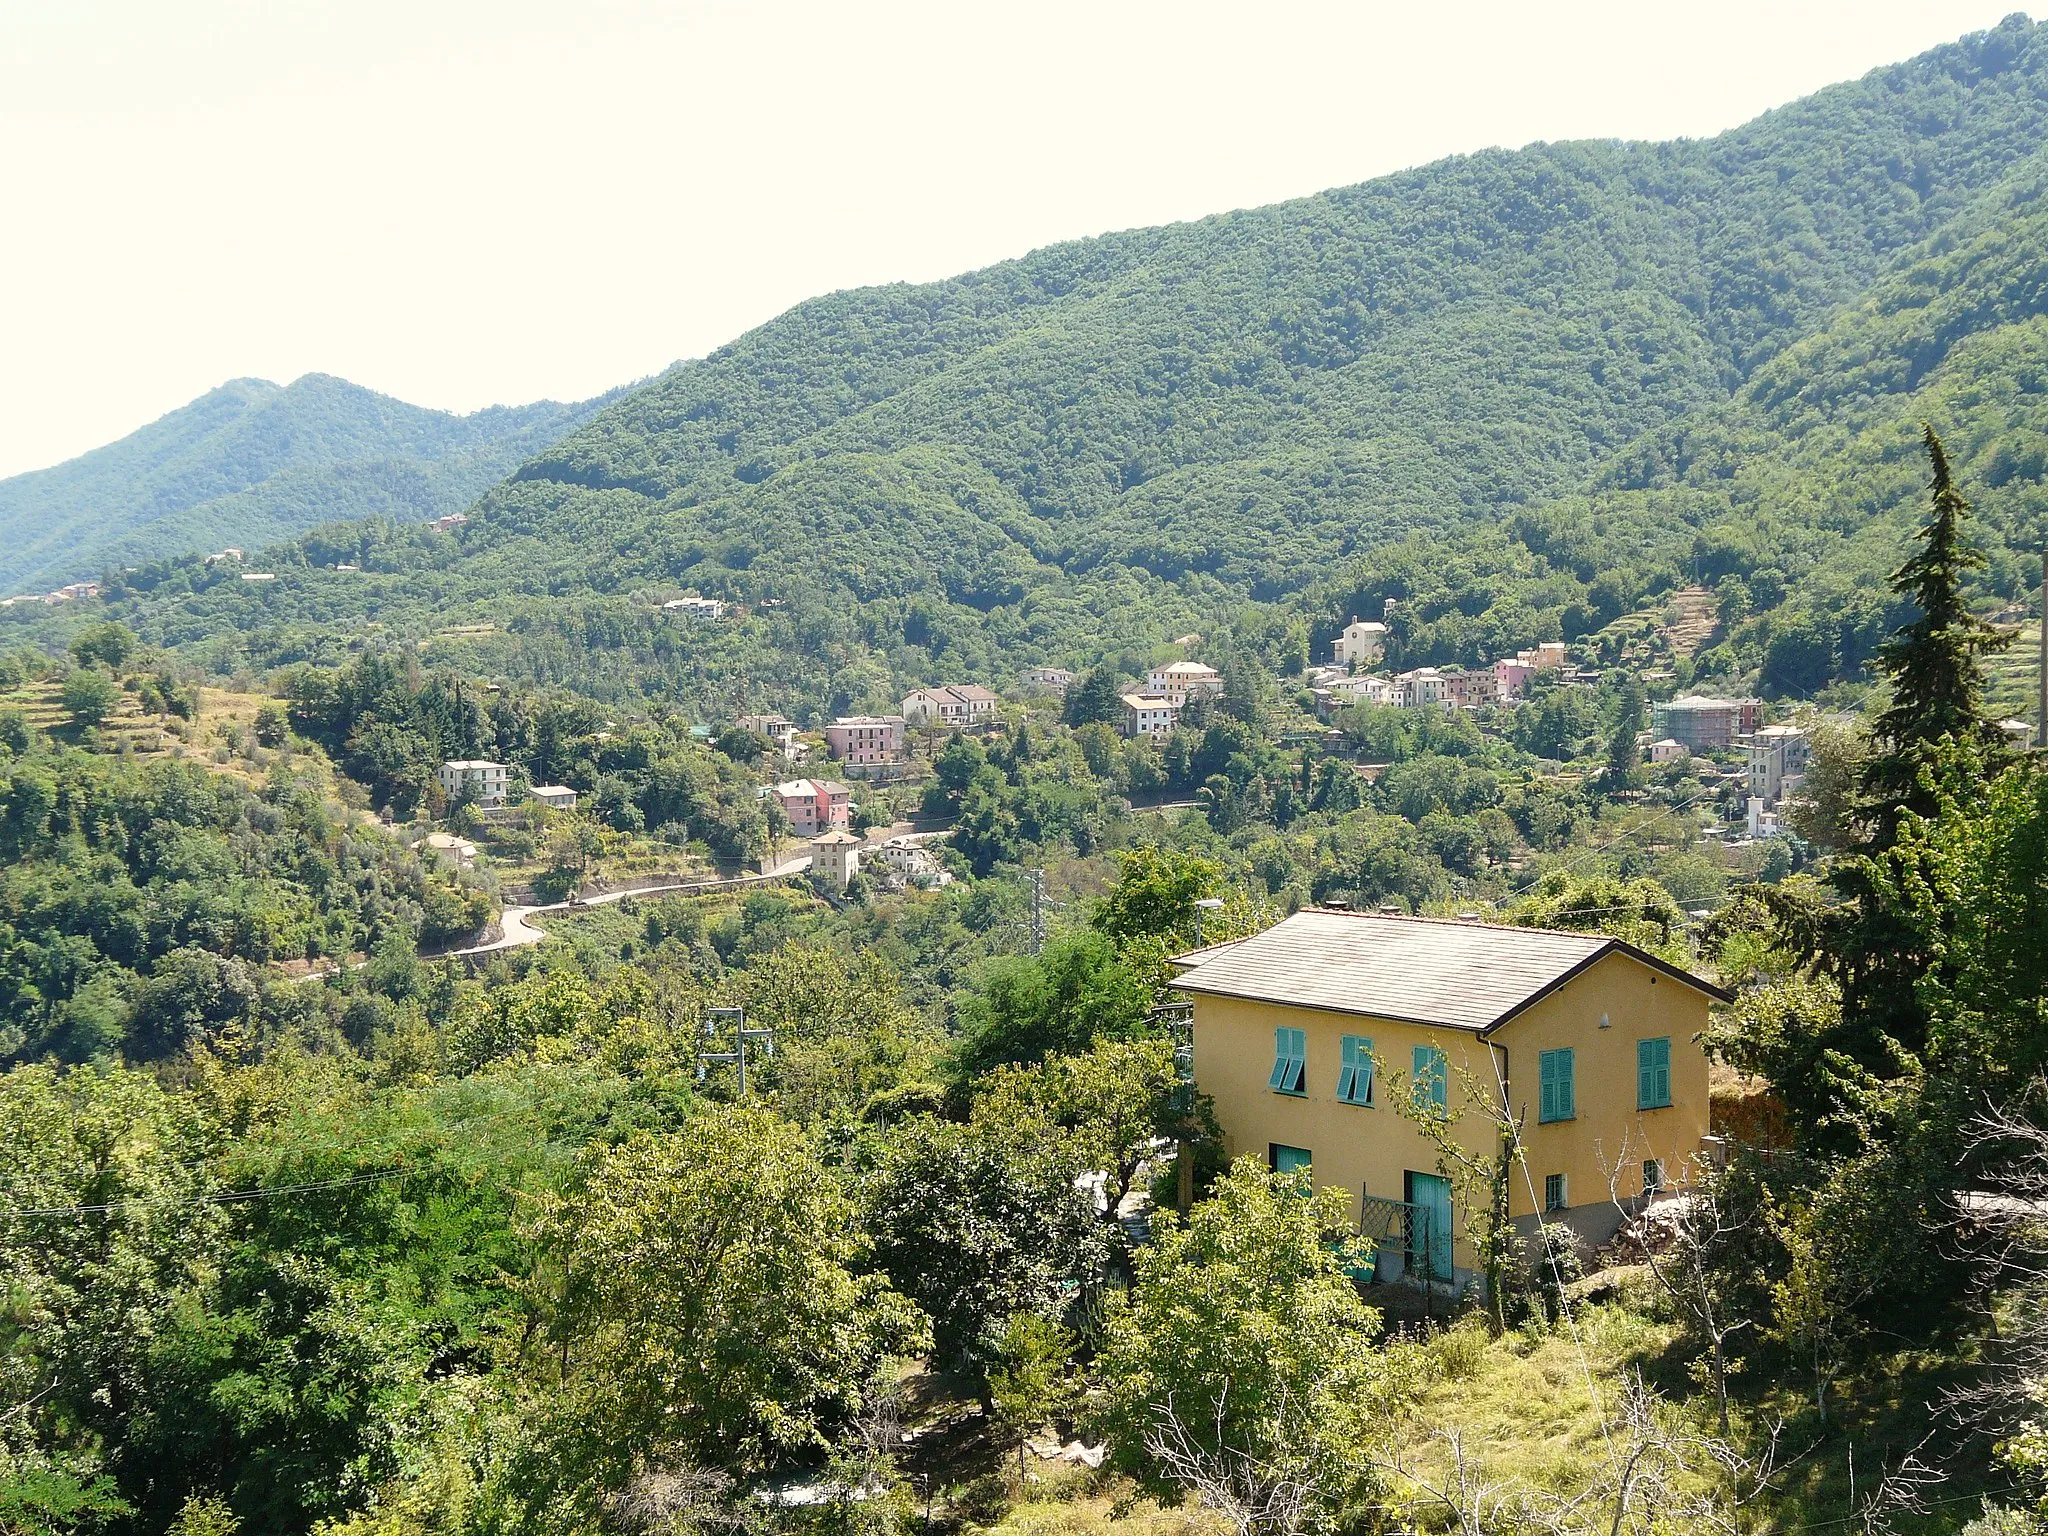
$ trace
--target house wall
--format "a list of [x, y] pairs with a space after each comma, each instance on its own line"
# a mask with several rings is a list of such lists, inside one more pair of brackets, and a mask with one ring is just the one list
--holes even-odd
[[[1505, 1050], [1510, 1103], [1521, 1118], [1529, 1178], [1516, 1177], [1510, 1192], [1510, 1213], [1533, 1222], [1548, 1173], [1565, 1173], [1575, 1224], [1591, 1242], [1604, 1240], [1619, 1219], [1609, 1201], [1606, 1164], [1623, 1168], [1619, 1192], [1631, 1201], [1640, 1195], [1640, 1164], [1647, 1157], [1664, 1159], [1668, 1178], [1680, 1177], [1708, 1131], [1707, 1067], [1697, 1036], [1707, 1025], [1707, 996], [1618, 953], [1604, 959], [1496, 1033], [1493, 1044]], [[1212, 1097], [1227, 1155], [1266, 1158], [1274, 1143], [1310, 1150], [1316, 1184], [1346, 1189], [1356, 1219], [1362, 1195], [1401, 1200], [1407, 1172], [1437, 1173], [1438, 1152], [1417, 1126], [1393, 1108], [1391, 1094], [1408, 1091], [1414, 1046], [1435, 1044], [1449, 1059], [1449, 1105], [1457, 1112], [1465, 1074], [1484, 1088], [1495, 1084], [1494, 1049], [1472, 1032], [1196, 993], [1192, 999], [1195, 1074], [1198, 1089]], [[1575, 1050], [1576, 1119], [1539, 1125], [1538, 1052], [1563, 1046]], [[1671, 1039], [1672, 1107], [1638, 1112], [1636, 1085], [1636, 1041], [1657, 1035]], [[1354, 1106], [1335, 1097], [1344, 1035], [1371, 1037], [1378, 1066], [1373, 1106]], [[1305, 1094], [1281, 1094], [1269, 1088], [1277, 1026], [1302, 1028], [1308, 1037]], [[1486, 1147], [1491, 1128], [1479, 1114], [1465, 1113], [1454, 1125], [1460, 1141], [1475, 1152]], [[1476, 1267], [1460, 1208], [1454, 1211], [1454, 1264], [1461, 1272]]]

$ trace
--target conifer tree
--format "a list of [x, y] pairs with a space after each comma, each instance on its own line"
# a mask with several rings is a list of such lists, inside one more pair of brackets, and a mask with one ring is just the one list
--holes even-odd
[[1858, 817], [1868, 834], [1830, 870], [1829, 882], [1844, 901], [1810, 930], [1811, 957], [1841, 983], [1840, 1016], [1798, 1043], [1774, 1077], [1796, 1120], [1825, 1142], [1852, 1139], [1851, 1126], [1868, 1123], [1851, 1108], [1877, 1084], [1894, 1082], [1922, 1068], [1930, 1024], [1917, 984], [1941, 969], [1945, 935], [1900, 895], [1924, 884], [1918, 842], [1900, 835], [1906, 816], [1936, 817], [1942, 797], [1996, 771], [2003, 751], [2000, 733], [1982, 714], [1983, 660], [2004, 638], [1969, 612], [1962, 581], [1983, 559], [1963, 538], [1967, 506], [1953, 481], [1943, 447], [1930, 425], [1923, 434], [1932, 469], [1932, 506], [1915, 554], [1892, 576], [1893, 589], [1917, 605], [1917, 615], [1882, 650], [1879, 663], [1894, 684], [1891, 703], [1874, 724], [1877, 750], [1863, 769]]
[[1970, 612], [1963, 585], [1967, 573], [1984, 565], [1984, 555], [1963, 538], [1968, 507], [1953, 480], [1945, 451], [1931, 424], [1922, 428], [1932, 470], [1930, 517], [1918, 536], [1922, 547], [1891, 577], [1892, 590], [1914, 601], [1918, 614], [1880, 650], [1879, 665], [1892, 681], [1892, 701], [1874, 724], [1879, 750], [1866, 765], [1863, 784], [1877, 847], [1891, 844], [1902, 809], [1929, 816], [1934, 808], [1928, 793], [1916, 787], [1936, 745], [1946, 738], [1969, 754], [1997, 754], [2003, 746], [1998, 728], [1983, 716], [1984, 657], [2002, 647], [2008, 639]]

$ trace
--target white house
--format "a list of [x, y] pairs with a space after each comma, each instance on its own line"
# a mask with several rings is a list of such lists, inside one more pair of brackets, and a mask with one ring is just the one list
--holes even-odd
[[479, 806], [496, 807], [506, 804], [510, 772], [505, 765], [485, 760], [451, 760], [443, 763], [439, 771], [439, 781], [448, 800], [453, 803], [468, 794]]
[[1220, 673], [1213, 667], [1193, 661], [1179, 661], [1151, 669], [1147, 679], [1147, 693], [1162, 695], [1179, 704], [1193, 693], [1222, 694], [1224, 685]]
[[1360, 620], [1354, 616], [1333, 644], [1334, 661], [1338, 666], [1369, 665], [1378, 661], [1383, 655], [1388, 626], [1378, 622]]
[[1119, 721], [1121, 734], [1132, 739], [1165, 738], [1174, 728], [1180, 706], [1179, 699], [1154, 694], [1128, 694], [1121, 697], [1122, 713]]
[[723, 600], [706, 598], [695, 594], [691, 594], [664, 602], [663, 611], [678, 613], [685, 617], [701, 620], [720, 620], [726, 615], [727, 605]]
[[994, 718], [999, 702], [998, 696], [981, 685], [964, 684], [914, 690], [901, 701], [901, 715], [911, 725], [940, 725], [957, 728], [967, 727]]
[[1647, 749], [1648, 760], [1654, 765], [1661, 765], [1686, 759], [1691, 756], [1690, 750], [1677, 740], [1669, 737], [1652, 742]]
[[1455, 708], [1457, 703], [1457, 690], [1450, 679], [1434, 667], [1423, 667], [1401, 674], [1394, 680], [1401, 688], [1401, 703], [1408, 707], [1433, 706]]
[[1063, 694], [1075, 682], [1075, 674], [1068, 670], [1056, 667], [1036, 667], [1024, 671], [1021, 681], [1025, 687], [1043, 689]]
[[578, 802], [578, 792], [571, 787], [556, 785], [531, 787], [529, 791], [529, 798], [543, 807], [552, 810], [574, 810]]
[[421, 845], [464, 870], [472, 868], [478, 851], [474, 842], [446, 833], [437, 832], [428, 834]]

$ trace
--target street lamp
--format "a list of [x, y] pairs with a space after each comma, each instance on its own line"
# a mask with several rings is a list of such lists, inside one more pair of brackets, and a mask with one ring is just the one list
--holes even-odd
[[1221, 898], [1200, 898], [1193, 903], [1195, 910], [1195, 927], [1196, 947], [1201, 948], [1203, 941], [1203, 919], [1206, 912], [1221, 911], [1225, 904]]

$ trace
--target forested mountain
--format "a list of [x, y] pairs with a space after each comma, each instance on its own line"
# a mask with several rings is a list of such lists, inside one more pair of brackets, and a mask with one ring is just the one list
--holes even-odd
[[[1925, 414], [1954, 442], [1995, 554], [1977, 595], [2015, 597], [2036, 579], [2047, 446], [2037, 412], [2048, 229], [2036, 213], [2048, 136], [2048, 41], [2019, 17], [1700, 142], [1554, 144], [1463, 157], [1287, 204], [1061, 245], [948, 281], [823, 296], [611, 403], [483, 495], [457, 540], [370, 522], [328, 529], [269, 557], [281, 580], [255, 593], [178, 563], [143, 569], [113, 599], [150, 639], [208, 645], [223, 668], [330, 657], [369, 621], [418, 639], [457, 628], [473, 665], [598, 692], [681, 696], [716, 714], [753, 703], [822, 711], [882, 702], [913, 681], [1005, 678], [1026, 662], [1141, 658], [1184, 630], [1230, 631], [1284, 666], [1323, 646], [1344, 617], [1402, 598], [1389, 655], [1398, 664], [1477, 662], [1544, 638], [1583, 639], [1692, 580], [1714, 587], [1721, 627], [1698, 673], [1798, 693], [1859, 672], [1896, 613], [1880, 578], [1919, 483], [1914, 433]], [[752, 611], [734, 624], [691, 627], [662, 617], [654, 596], [690, 588], [742, 600]]]
[[377, 515], [413, 521], [453, 512], [606, 402], [494, 407], [465, 416], [416, 407], [327, 375], [309, 374], [284, 387], [259, 379], [234, 379], [115, 443], [60, 465], [0, 481], [0, 587], [15, 590], [100, 574], [102, 566], [229, 544], [255, 546], [287, 538], [323, 521]]

